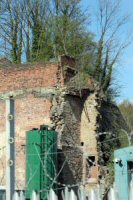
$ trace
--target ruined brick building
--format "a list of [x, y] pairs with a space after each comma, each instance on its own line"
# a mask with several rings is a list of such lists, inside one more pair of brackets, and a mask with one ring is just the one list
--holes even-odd
[[[40, 64], [14, 65], [5, 61], [0, 63], [0, 185], [5, 185], [5, 172], [6, 158], [5, 143], [6, 139], [5, 106], [5, 99], [10, 96], [13, 96], [15, 100], [15, 118], [16, 136], [15, 140], [16, 144], [16, 187], [23, 189], [25, 188], [25, 137], [26, 131], [30, 130], [34, 128], [38, 128], [43, 124], [55, 129], [58, 133], [58, 150], [63, 153], [59, 156], [59, 165], [62, 166], [65, 157], [67, 161], [61, 171], [60, 182], [71, 185], [71, 184], [84, 183], [87, 189], [88, 188], [98, 183], [99, 175], [97, 141], [96, 135], [99, 124], [97, 123], [99, 115], [99, 103], [98, 92], [99, 92], [97, 84], [89, 77], [85, 77], [87, 83], [81, 86], [75, 69], [75, 63], [74, 59], [63, 55], [57, 62], [45, 64], [44, 63]], [[91, 165], [90, 160], [93, 164]]]

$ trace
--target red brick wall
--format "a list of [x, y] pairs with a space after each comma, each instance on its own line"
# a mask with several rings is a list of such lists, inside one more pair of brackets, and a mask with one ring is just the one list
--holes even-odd
[[53, 87], [57, 86], [58, 82], [58, 64], [51, 64], [47, 65], [37, 65], [31, 66], [23, 65], [19, 67], [17, 67], [17, 64], [15, 67], [3, 68], [0, 69], [0, 93], [3, 92], [15, 90], [20, 90], [29, 88], [44, 87]]
[[[30, 130], [33, 128], [39, 128], [43, 124], [50, 125], [50, 111], [52, 104], [49, 97], [36, 97], [32, 94], [27, 94], [20, 97], [21, 96], [16, 97], [15, 102], [15, 120], [16, 136], [15, 140], [16, 144], [16, 167], [17, 187], [24, 188], [25, 184], [25, 164], [26, 166], [25, 159], [25, 135], [26, 131]], [[0, 95], [12, 91], [22, 90], [42, 87], [47, 88], [49, 87], [54, 89], [58, 84], [59, 73], [59, 69], [57, 64], [52, 64], [44, 66], [42, 65], [34, 66], [28, 66], [17, 68], [18, 67], [8, 69], [2, 68], [0, 70]], [[0, 100], [0, 180], [0, 185], [5, 185], [5, 161], [6, 149], [2, 150], [1, 149], [5, 145], [6, 137], [6, 124], [5, 113], [6, 111], [5, 100]]]
[[[22, 96], [19, 95], [15, 97], [15, 120], [16, 136], [15, 140], [16, 144], [16, 169], [17, 185], [22, 189], [25, 185], [25, 135], [26, 131], [30, 130], [33, 128], [39, 128], [43, 124], [50, 125], [51, 121], [50, 120], [50, 110], [52, 105], [51, 100], [47, 95], [43, 95], [46, 97], [36, 97], [32, 94], [28, 92], [25, 93], [26, 89], [44, 88], [44, 94], [46, 89], [50, 88], [55, 90], [55, 88], [65, 85], [64, 84], [63, 65], [73, 65], [73, 60], [66, 57], [61, 57], [60, 63], [52, 64], [40, 64], [34, 65], [13, 65], [10, 63], [8, 63], [10, 67], [2, 65], [0, 69], [0, 96], [3, 95], [10, 96], [8, 95], [13, 94], [19, 92], [20, 90], [24, 92]], [[6, 122], [5, 115], [6, 109], [5, 104], [5, 100], [0, 100], [0, 148], [5, 146], [6, 138]], [[0, 162], [0, 177], [1, 185], [5, 185], [5, 175], [3, 178], [3, 173], [5, 174], [5, 163], [5, 157], [6, 151], [5, 148], [3, 154], [1, 149], [0, 152], [0, 160], [3, 160], [3, 163]]]
[[[50, 112], [51, 104], [50, 100], [49, 100], [45, 98], [37, 98], [32, 95], [29, 94], [28, 96], [18, 99], [15, 100], [15, 120], [16, 136], [15, 140], [16, 144], [16, 170], [17, 184], [20, 188], [24, 188], [25, 184], [25, 137], [26, 131], [30, 130], [33, 128], [39, 128], [41, 124], [45, 124], [50, 125]], [[5, 146], [6, 135], [6, 131], [5, 110], [5, 103], [4, 101], [0, 101], [0, 148], [4, 146]], [[4, 154], [2, 150], [0, 150], [0, 157], [4, 162], [4, 166], [5, 164], [5, 156], [6, 152], [4, 148]], [[3, 175], [3, 170], [2, 163], [0, 163], [0, 181]], [[1, 185], [5, 185], [5, 175], [4, 178]]]

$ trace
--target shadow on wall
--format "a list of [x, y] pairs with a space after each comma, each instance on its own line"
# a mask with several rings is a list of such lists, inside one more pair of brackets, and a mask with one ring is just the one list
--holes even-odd
[[[81, 182], [82, 172], [82, 162], [81, 158], [82, 156], [81, 152], [77, 153], [80, 150], [73, 148], [75, 147], [63, 147], [63, 149], [58, 149], [58, 172], [57, 172], [59, 176], [58, 177], [57, 182], [60, 183], [65, 183], [66, 187], [68, 185], [72, 186], [73, 189], [76, 195], [77, 195], [77, 193], [78, 187], [71, 185], [75, 185], [78, 183], [76, 182]], [[65, 186], [63, 186], [57, 185], [58, 190], [59, 200], [62, 200], [61, 193]], [[75, 155], [74, 153], [75, 151]]]
[[68, 145], [72, 146], [76, 144], [76, 145], [80, 145], [80, 131], [81, 115], [83, 108], [83, 100], [79, 97], [78, 97], [71, 95], [67, 95], [65, 98], [65, 102], [63, 110], [64, 110], [63, 114], [63, 118], [64, 122], [63, 132], [61, 136], [61, 141], [62, 145], [68, 146], [66, 145]]

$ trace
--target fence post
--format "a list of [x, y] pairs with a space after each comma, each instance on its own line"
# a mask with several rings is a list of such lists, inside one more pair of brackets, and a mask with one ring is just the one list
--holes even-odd
[[133, 180], [131, 180], [129, 189], [130, 195], [129, 194], [130, 198], [128, 199], [132, 200], [133, 198]]
[[78, 195], [80, 200], [86, 200], [86, 194], [84, 186], [80, 186], [78, 191]]
[[20, 200], [25, 200], [25, 195], [23, 191], [21, 191], [20, 194]]
[[15, 191], [13, 196], [13, 200], [20, 200], [18, 192]]
[[64, 191], [62, 191], [62, 196], [63, 200], [70, 200], [70, 196], [69, 198], [70, 194], [70, 191], [69, 193], [68, 186], [67, 188], [66, 186]]
[[54, 189], [50, 189], [49, 196], [48, 195], [48, 200], [58, 200], [58, 199], [54, 191], [52, 190]]
[[31, 200], [37, 200], [37, 195], [35, 191], [33, 191], [32, 194]]
[[96, 194], [94, 190], [95, 189], [91, 189], [89, 197], [89, 200], [92, 200], [97, 199]]
[[70, 195], [70, 200], [77, 200], [77, 198], [73, 190], [71, 190]]

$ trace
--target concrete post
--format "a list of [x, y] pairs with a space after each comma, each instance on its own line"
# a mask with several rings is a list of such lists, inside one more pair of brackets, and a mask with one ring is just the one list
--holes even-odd
[[14, 141], [15, 137], [14, 118], [14, 100], [11, 98], [10, 98], [6, 100], [6, 200], [11, 200], [13, 199], [13, 195], [15, 188], [15, 145]]

